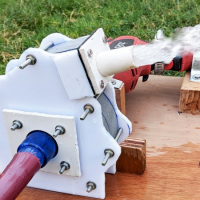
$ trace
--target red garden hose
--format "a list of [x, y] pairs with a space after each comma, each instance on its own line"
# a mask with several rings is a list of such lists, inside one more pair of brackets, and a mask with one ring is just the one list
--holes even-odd
[[37, 157], [30, 153], [25, 152], [21, 152], [16, 154], [15, 155], [10, 163], [3, 172], [0, 177], [0, 200], [15, 200], [17, 197], [26, 186], [32, 178], [37, 171], [41, 168], [39, 160]]

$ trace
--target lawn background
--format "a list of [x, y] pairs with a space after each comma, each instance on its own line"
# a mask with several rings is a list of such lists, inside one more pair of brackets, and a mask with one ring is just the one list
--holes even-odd
[[[13, 58], [18, 58], [24, 50], [30, 47], [38, 47], [42, 39], [51, 33], [58, 32], [73, 38], [90, 34], [97, 28], [102, 27], [108, 37], [113, 37], [113, 38], [124, 35], [130, 35], [139, 37], [141, 39], [149, 41], [153, 39], [155, 34], [158, 29], [162, 29], [167, 36], [173, 33], [174, 29], [178, 27], [193, 26], [200, 23], [200, 0], [115, 0], [0, 0], [0, 74], [4, 74], [5, 67], [8, 61]], [[164, 75], [171, 75], [182, 76], [182, 73], [167, 71]]]

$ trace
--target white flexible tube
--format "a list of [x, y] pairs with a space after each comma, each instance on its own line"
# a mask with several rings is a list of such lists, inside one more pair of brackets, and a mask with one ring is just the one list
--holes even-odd
[[97, 67], [101, 75], [105, 77], [107, 76], [114, 75], [114, 74], [126, 71], [130, 69], [136, 68], [137, 67], [133, 65], [133, 61], [132, 50], [133, 46], [128, 46], [130, 47], [125, 47], [117, 49], [101, 52], [98, 53], [96, 57], [96, 61]]

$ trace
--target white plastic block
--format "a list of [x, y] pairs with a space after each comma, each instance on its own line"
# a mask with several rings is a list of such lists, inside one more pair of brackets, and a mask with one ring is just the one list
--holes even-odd
[[[13, 156], [15, 155], [18, 147], [26, 137], [29, 133], [35, 130], [40, 130], [50, 134], [52, 136], [55, 131], [55, 127], [59, 125], [65, 128], [65, 134], [57, 136], [55, 139], [58, 145], [58, 149], [59, 149], [58, 153], [55, 158], [52, 159], [45, 167], [40, 170], [41, 171], [58, 174], [60, 169], [60, 164], [63, 160], [70, 164], [70, 169], [65, 171], [63, 175], [77, 176], [81, 176], [79, 154], [79, 149], [78, 145], [76, 129], [75, 120], [73, 116], [52, 115], [46, 114], [27, 112], [23, 112], [21, 111], [4, 109], [3, 112], [4, 116], [4, 120], [9, 141], [11, 151]], [[11, 127], [14, 120], [20, 121], [23, 125], [22, 129], [17, 129], [14, 131], [11, 130]]]
[[69, 99], [73, 100], [74, 99], [79, 99], [87, 97], [93, 97], [94, 95], [85, 72], [84, 67], [81, 62], [78, 54], [77, 50], [72, 50], [74, 51], [69, 51], [64, 53], [60, 53], [59, 55], [54, 58], [54, 61], [58, 71], [64, 87], [68, 95]]
[[[79, 51], [83, 60], [85, 67], [95, 92], [95, 94], [100, 94], [104, 89], [109, 81], [111, 80], [112, 76], [108, 76], [106, 77], [102, 76], [98, 70], [96, 62], [96, 57], [99, 52], [110, 50], [108, 43], [109, 42], [103, 42], [103, 39], [105, 36], [104, 32], [102, 28], [100, 28], [80, 47]], [[88, 51], [91, 50], [92, 50], [92, 55], [90, 56], [88, 55]], [[101, 87], [101, 81], [105, 82], [104, 83], [104, 87]]]
[[[25, 61], [27, 55], [32, 55], [36, 57], [37, 61], [35, 65], [29, 65], [23, 70], [16, 67], [7, 74], [0, 76], [0, 91], [1, 95], [0, 102], [0, 110], [8, 109], [26, 112], [44, 113], [48, 115], [74, 116], [76, 123], [76, 130], [78, 142], [81, 173], [81, 177], [76, 177], [65, 175], [56, 174], [40, 171], [36, 174], [28, 185], [32, 187], [71, 194], [100, 198], [105, 198], [105, 173], [108, 169], [110, 167], [115, 164], [121, 152], [120, 146], [106, 130], [103, 124], [101, 109], [101, 106], [97, 100], [89, 97], [77, 100], [70, 100], [64, 87], [57, 69], [54, 62], [54, 57], [59, 56], [56, 54], [51, 54], [40, 49], [30, 48], [23, 53], [18, 61], [19, 65]], [[12, 155], [7, 134], [2, 111], [0, 114], [0, 152], [5, 152], [0, 154], [0, 168], [2, 172], [12, 159]], [[112, 149], [115, 152], [114, 157], [110, 158], [106, 166], [102, 166], [101, 163], [104, 157], [104, 150], [108, 148]], [[82, 122], [80, 119], [85, 104], [91, 104], [94, 108], [94, 112], [88, 115], [86, 119]], [[88, 181], [92, 181], [97, 185], [96, 189], [89, 193], [86, 192], [86, 185]], [[120, 114], [117, 118], [121, 118]]]

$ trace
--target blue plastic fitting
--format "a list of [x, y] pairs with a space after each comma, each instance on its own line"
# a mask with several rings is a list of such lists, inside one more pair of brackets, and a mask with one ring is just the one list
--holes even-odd
[[43, 131], [40, 131], [36, 130], [38, 131], [33, 131], [28, 134], [26, 138], [21, 144], [18, 148], [17, 150], [18, 154], [20, 152], [27, 152], [32, 154], [38, 158], [40, 162], [41, 168], [45, 166], [50, 160], [56, 156], [58, 151], [58, 147], [57, 143], [53, 137], [47, 133]]

